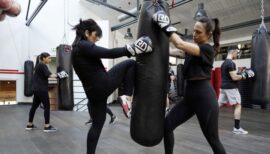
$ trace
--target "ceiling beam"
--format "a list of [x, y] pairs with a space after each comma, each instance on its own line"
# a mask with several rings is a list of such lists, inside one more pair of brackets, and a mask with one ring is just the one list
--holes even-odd
[[[135, 19], [133, 20], [122, 24], [116, 25], [111, 27], [111, 31], [113, 31], [126, 27], [131, 25], [137, 22], [138, 20], [139, 19]], [[172, 9], [179, 6], [187, 3], [193, 1], [191, 0], [183, 0], [181, 1], [180, 1], [174, 4], [174, 7], [171, 6], [173, 5], [169, 5], [169, 9]], [[179, 24], [179, 22], [175, 23], [178, 24]]]
[[[256, 25], [261, 24], [262, 19], [260, 18], [258, 19], [252, 20], [240, 23], [227, 26], [221, 28], [222, 33], [223, 32], [237, 29], [246, 27], [251, 26], [252, 26]], [[270, 16], [266, 17], [264, 17], [264, 21], [265, 23], [270, 22]]]
[[[223, 32], [233, 30], [247, 27], [261, 24], [262, 19], [260, 18], [257, 19], [248, 21], [235, 24], [227, 26], [221, 27], [220, 30], [221, 28], [221, 32]], [[179, 35], [185, 39], [192, 39], [192, 35], [186, 35], [186, 36], [180, 33], [178, 33], [182, 35]], [[264, 23], [266, 23], [270, 22], [270, 16], [266, 16], [268, 17], [264, 17]]]
[[137, 16], [131, 13], [121, 9], [117, 7], [111, 5], [107, 3], [102, 2], [97, 0], [86, 0], [86, 1], [99, 4], [107, 7], [119, 12], [123, 13], [132, 17], [135, 17], [136, 19]]
[[26, 22], [26, 26], [29, 26], [33, 20], [39, 12], [47, 2], [49, 0], [41, 0], [40, 4], [38, 6], [33, 13], [29, 19], [28, 18], [28, 13], [31, 1], [32, 0], [29, 0], [28, 6], [26, 19], [27, 21]]
[[134, 20], [124, 23], [117, 25], [111, 27], [111, 31], [113, 31], [126, 27], [136, 23], [138, 20], [139, 19], [134, 19]]

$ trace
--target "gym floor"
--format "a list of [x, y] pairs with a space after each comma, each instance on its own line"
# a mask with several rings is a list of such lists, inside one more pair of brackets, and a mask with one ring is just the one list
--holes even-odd
[[[51, 121], [52, 125], [58, 128], [59, 132], [49, 133], [43, 133], [43, 125], [44, 121], [42, 109], [37, 109], [35, 117], [34, 124], [38, 126], [38, 129], [31, 131], [25, 131], [26, 124], [30, 107], [27, 105], [17, 105], [13, 106], [0, 106], [0, 154], [86, 154], [86, 139], [89, 126], [84, 125], [85, 121], [89, 120], [88, 112], [54, 111], [51, 112]], [[228, 154], [267, 154], [270, 150], [270, 112], [257, 109], [243, 109], [241, 125], [245, 129], [250, 133], [247, 135], [236, 135], [231, 132], [233, 125], [233, 108], [221, 108], [219, 125], [220, 137]], [[163, 142], [156, 146], [152, 147], [144, 147], [139, 145], [132, 140], [129, 134], [129, 120], [125, 118], [119, 106], [111, 106], [112, 111], [117, 115], [117, 121], [113, 125], [109, 125], [110, 119], [108, 115], [97, 148], [96, 154], [164, 154]], [[195, 116], [175, 130], [175, 144], [174, 153], [179, 154], [211, 154], [212, 152], [201, 131]]]

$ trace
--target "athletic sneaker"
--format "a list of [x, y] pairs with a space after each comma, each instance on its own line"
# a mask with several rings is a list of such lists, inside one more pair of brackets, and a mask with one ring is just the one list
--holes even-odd
[[33, 124], [31, 125], [26, 125], [28, 126], [24, 129], [27, 130], [32, 130], [38, 128]]
[[93, 120], [91, 118], [89, 121], [85, 122], [85, 125], [92, 124]]
[[44, 130], [43, 131], [47, 133], [49, 132], [53, 132], [57, 131], [57, 128], [55, 128], [51, 125], [48, 127], [44, 127]]
[[118, 96], [118, 101], [119, 101], [123, 109], [124, 115], [128, 118], [130, 118], [131, 114], [131, 112], [130, 108], [131, 102], [128, 100], [127, 100], [126, 96], [120, 96], [119, 98]]
[[110, 124], [114, 124], [116, 120], [117, 117], [114, 115], [111, 117], [111, 119], [109, 123]]
[[236, 134], [248, 134], [248, 131], [245, 130], [240, 127], [239, 129], [238, 129], [234, 127], [232, 132]]

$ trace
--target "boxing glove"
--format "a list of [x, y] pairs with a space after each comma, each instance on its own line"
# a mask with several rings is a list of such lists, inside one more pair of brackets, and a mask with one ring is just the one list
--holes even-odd
[[158, 24], [160, 28], [164, 31], [167, 36], [169, 37], [173, 34], [171, 33], [177, 32], [177, 29], [171, 25], [171, 22], [169, 16], [163, 11], [161, 10], [159, 11], [155, 13], [154, 13], [152, 17], [154, 22]]
[[63, 79], [68, 77], [70, 76], [66, 73], [68, 72], [62, 71], [61, 71], [57, 73], [57, 77], [60, 79]]
[[146, 36], [142, 36], [133, 43], [132, 44], [128, 44], [125, 46], [128, 51], [132, 56], [136, 56], [136, 55], [145, 53], [152, 52], [152, 42], [150, 38]]
[[251, 78], [255, 76], [255, 74], [253, 70], [249, 69], [247, 69], [243, 70], [243, 72], [241, 74], [243, 79]]

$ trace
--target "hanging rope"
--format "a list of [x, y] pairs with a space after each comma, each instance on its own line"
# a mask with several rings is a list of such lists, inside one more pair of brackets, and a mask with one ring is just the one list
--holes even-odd
[[16, 37], [17, 36], [13, 33], [12, 28], [12, 24], [11, 24], [9, 19], [7, 19], [8, 27], [9, 31], [11, 35], [12, 41], [15, 48], [16, 55], [17, 55], [19, 67], [21, 64], [21, 58], [20, 60], [21, 56], [15, 39]]
[[30, 60], [30, 42], [31, 42], [30, 38], [29, 34], [30, 36], [29, 32], [30, 34], [30, 28], [27, 28], [27, 34], [28, 42], [27, 46], [28, 54], [28, 60]]
[[261, 19], [262, 19], [260, 27], [261, 28], [267, 29], [266, 28], [264, 21], [264, 0], [261, 0]]
[[66, 0], [64, 0], [64, 22], [63, 20], [64, 24], [63, 22], [64, 27], [63, 25], [64, 32], [62, 40], [62, 44], [67, 44], [68, 42], [66, 36], [66, 7], [67, 9], [66, 4]]

